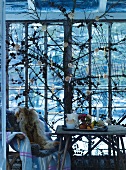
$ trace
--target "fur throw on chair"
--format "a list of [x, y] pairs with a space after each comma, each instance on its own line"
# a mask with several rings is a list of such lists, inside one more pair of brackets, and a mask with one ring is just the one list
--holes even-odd
[[49, 140], [45, 134], [45, 127], [44, 122], [40, 120], [38, 114], [35, 110], [36, 109], [28, 109], [24, 107], [18, 107], [16, 111], [15, 110], [15, 115], [17, 119], [17, 121], [19, 124], [20, 131], [21, 131], [27, 135], [31, 143], [39, 144], [42, 150], [43, 149], [52, 149], [56, 146], [60, 144], [58, 143], [60, 142], [56, 141]]

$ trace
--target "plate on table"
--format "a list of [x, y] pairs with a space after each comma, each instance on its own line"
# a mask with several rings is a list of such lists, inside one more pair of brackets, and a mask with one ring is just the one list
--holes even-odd
[[92, 128], [94, 129], [80, 129], [78, 128], [70, 129], [63, 125], [62, 128], [63, 130], [68, 131], [87, 131], [85, 132], [89, 131], [90, 132], [95, 131], [100, 132], [104, 132], [108, 131], [108, 126], [98, 127], [99, 126]]

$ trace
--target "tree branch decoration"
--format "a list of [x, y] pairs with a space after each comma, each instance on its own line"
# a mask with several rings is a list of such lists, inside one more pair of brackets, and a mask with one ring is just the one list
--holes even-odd
[[[65, 21], [66, 25], [62, 21], [54, 22], [41, 20], [42, 15], [41, 10], [39, 13], [36, 8], [29, 13], [29, 15], [33, 14], [34, 21], [28, 21], [24, 23], [8, 23], [7, 47], [8, 52], [7, 61], [7, 66], [9, 78], [9, 100], [13, 103], [12, 106], [21, 105], [26, 105], [30, 107], [40, 108], [41, 111], [45, 106], [47, 110], [45, 114], [49, 112], [55, 112], [54, 118], [57, 114], [64, 113], [64, 100], [69, 101], [71, 105], [66, 112], [69, 113], [75, 110], [79, 113], [89, 112], [89, 103], [91, 102], [92, 111], [90, 114], [94, 114], [97, 106], [103, 110], [103, 114], [107, 115], [108, 101], [110, 92], [113, 96], [110, 101], [113, 102], [114, 97], [122, 98], [126, 96], [126, 89], [125, 85], [126, 81], [126, 66], [124, 62], [126, 53], [122, 53], [120, 49], [126, 42], [126, 37], [122, 32], [121, 39], [119, 33], [113, 33], [114, 36], [110, 39], [105, 36], [109, 26], [107, 27], [106, 23], [100, 22], [101, 17], [106, 17], [107, 13], [110, 9], [101, 16], [92, 20], [87, 19], [75, 21], [74, 18], [74, 14], [76, 7], [76, 1], [74, 1], [73, 8], [70, 13], [62, 6], [60, 6], [53, 2], [50, 2], [50, 6], [58, 9], [63, 14], [66, 19]], [[67, 41], [64, 40], [65, 33], [64, 32], [65, 27], [70, 28], [69, 32], [67, 32]], [[67, 94], [64, 98], [64, 89], [67, 89]], [[55, 123], [53, 120], [52, 129]], [[116, 55], [116, 59], [111, 56]], [[107, 80], [111, 80], [109, 84]], [[113, 39], [116, 35], [116, 40]], [[114, 109], [111, 102], [111, 107]], [[119, 54], [122, 57], [118, 57]], [[109, 69], [111, 66], [111, 72]]]

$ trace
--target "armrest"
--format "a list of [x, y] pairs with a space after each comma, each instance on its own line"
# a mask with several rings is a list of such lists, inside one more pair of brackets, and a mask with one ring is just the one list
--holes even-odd
[[59, 150], [58, 149], [58, 148], [51, 149], [47, 150], [43, 150], [39, 148], [41, 147], [37, 144], [31, 144], [31, 150], [33, 155], [37, 157], [43, 157], [48, 156], [53, 153]]

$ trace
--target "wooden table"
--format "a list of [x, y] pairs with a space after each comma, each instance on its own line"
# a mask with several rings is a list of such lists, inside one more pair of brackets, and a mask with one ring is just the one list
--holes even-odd
[[[70, 146], [70, 144], [72, 145], [73, 144], [83, 136], [88, 137], [94, 136], [100, 139], [99, 140], [95, 145], [96, 146], [91, 147], [87, 154], [86, 155], [90, 153], [100, 142], [103, 142], [107, 144], [113, 151], [113, 154], [114, 156], [116, 151], [117, 153], [117, 155], [120, 156], [126, 156], [125, 152], [125, 148], [124, 144], [123, 137], [126, 137], [126, 128], [120, 125], [112, 125], [108, 126], [108, 131], [104, 131], [88, 130], [78, 130], [74, 129], [70, 130], [64, 128], [64, 126], [57, 126], [56, 133], [59, 136], [60, 140], [59, 150], [58, 159], [58, 170], [63, 170], [64, 163], [66, 154], [67, 151]], [[75, 141], [71, 141], [73, 142], [71, 144], [70, 142], [71, 137], [77, 135], [79, 135], [78, 136]], [[63, 151], [62, 149], [62, 143], [64, 138], [65, 140], [65, 147]], [[60, 164], [61, 154], [63, 153], [62, 162], [60, 166]], [[121, 146], [122, 148], [120, 151], [119, 142], [119, 138], [121, 142]], [[118, 169], [117, 167], [116, 169]]]

